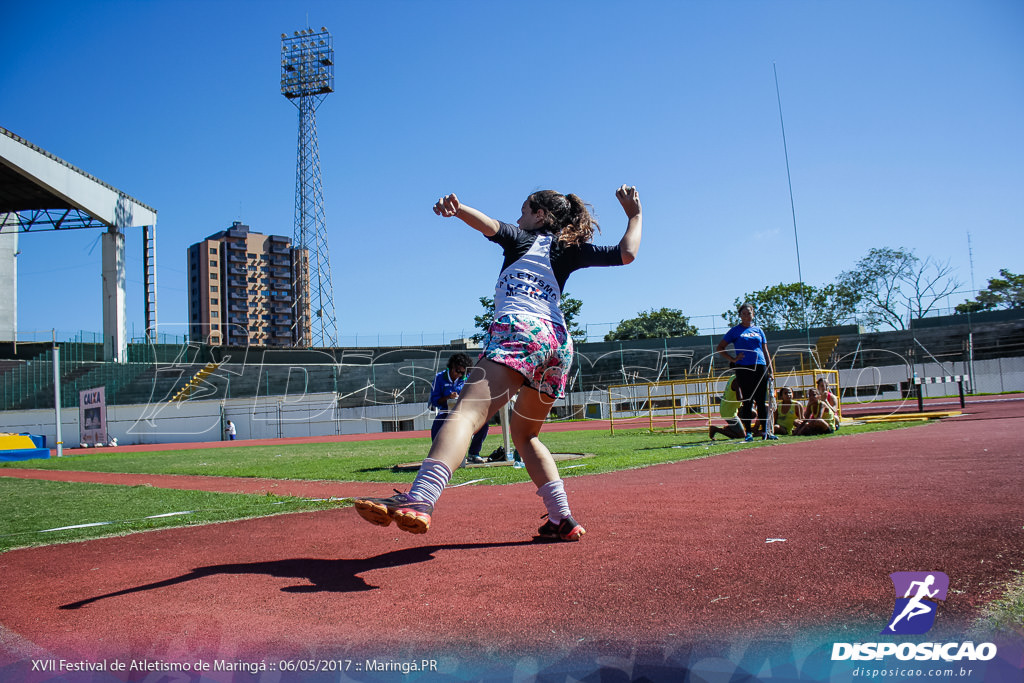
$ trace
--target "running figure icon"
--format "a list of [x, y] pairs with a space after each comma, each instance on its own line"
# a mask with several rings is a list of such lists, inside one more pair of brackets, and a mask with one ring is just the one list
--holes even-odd
[[[925, 604], [921, 601], [926, 597], [933, 599], [939, 590], [929, 591], [929, 587], [933, 585], [935, 581], [934, 575], [929, 574], [925, 580], [912, 582], [904, 598], [910, 598], [904, 609], [900, 614], [893, 622], [889, 624], [889, 630], [894, 630], [895, 625], [904, 618], [909, 620], [917, 616], [932, 612], [933, 605]], [[917, 585], [917, 594], [911, 599], [910, 594], [914, 589]]]
[[[948, 589], [948, 577], [942, 572], [898, 572], [891, 575], [897, 596], [892, 618], [884, 633], [920, 634], [928, 631], [933, 626], [937, 607], [936, 601], [944, 600]], [[911, 623], [916, 617], [929, 616]]]

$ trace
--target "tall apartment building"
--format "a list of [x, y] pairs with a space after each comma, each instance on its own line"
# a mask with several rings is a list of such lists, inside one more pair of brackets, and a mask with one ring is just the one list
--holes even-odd
[[190, 339], [214, 345], [285, 347], [307, 347], [311, 345], [310, 310], [296, 311], [296, 301], [300, 292], [298, 278], [300, 259], [305, 260], [308, 268], [307, 250], [292, 248], [290, 238], [251, 232], [248, 226], [236, 221], [226, 230], [214, 234], [188, 248]]

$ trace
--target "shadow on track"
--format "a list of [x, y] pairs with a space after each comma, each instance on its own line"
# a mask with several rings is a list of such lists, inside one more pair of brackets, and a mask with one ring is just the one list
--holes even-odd
[[336, 592], [342, 593], [374, 590], [379, 587], [368, 584], [360, 575], [369, 571], [424, 562], [434, 559], [434, 553], [440, 550], [468, 550], [490, 548], [524, 546], [538, 544], [537, 540], [464, 544], [432, 545], [397, 550], [364, 559], [326, 559], [296, 558], [262, 562], [214, 565], [196, 568], [183, 575], [90, 598], [60, 606], [62, 610], [79, 609], [100, 600], [167, 587], [211, 576], [229, 574], [243, 575], [247, 574], [286, 578], [303, 579], [310, 583], [282, 587], [283, 592], [297, 593]]

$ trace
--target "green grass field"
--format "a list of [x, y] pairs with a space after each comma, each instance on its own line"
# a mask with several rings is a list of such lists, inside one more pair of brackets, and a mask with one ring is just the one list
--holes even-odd
[[[0, 518], [0, 552], [18, 547], [84, 540], [157, 528], [222, 521], [351, 504], [347, 501], [322, 502], [258, 495], [207, 493], [143, 487], [54, 482], [0, 477], [0, 491], [10, 513]], [[90, 453], [61, 458], [0, 463], [0, 467], [120, 473], [194, 475], [328, 481], [367, 481], [411, 485], [415, 471], [395, 471], [393, 465], [421, 461], [430, 446], [428, 437], [373, 441], [275, 445], [145, 452]], [[650, 433], [646, 431], [620, 432], [611, 437], [606, 431], [583, 430], [545, 433], [543, 440], [554, 453], [581, 453], [593, 456], [559, 463], [564, 477], [587, 475], [686, 460], [749, 448], [773, 447], [771, 443], [757, 440], [749, 444], [720, 438], [712, 444], [701, 434]], [[453, 474], [452, 485], [485, 478], [475, 485], [497, 485], [529, 481], [525, 470], [508, 467], [460, 469]], [[841, 434], [894, 429], [904, 424], [845, 426]], [[489, 436], [482, 451], [487, 454], [501, 443], [500, 436]], [[117, 523], [40, 533], [54, 528], [111, 521]], [[184, 511], [190, 514], [153, 518], [159, 515]]]
[[0, 552], [19, 547], [54, 544], [180, 526], [211, 523], [293, 512], [322, 509], [338, 505], [329, 501], [308, 501], [297, 498], [263, 495], [228, 494], [181, 490], [159, 489], [149, 486], [126, 486], [0, 478], [0, 496], [5, 502], [5, 513], [0, 524]]

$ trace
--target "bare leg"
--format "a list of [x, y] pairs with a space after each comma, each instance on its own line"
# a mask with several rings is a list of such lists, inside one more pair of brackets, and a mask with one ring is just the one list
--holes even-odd
[[549, 482], [560, 479], [556, 464], [549, 450], [539, 439], [539, 434], [555, 400], [529, 387], [523, 387], [520, 392], [510, 419], [510, 429], [512, 440], [521, 456], [531, 479], [538, 488]]
[[709, 427], [709, 438], [714, 441], [714, 435], [721, 434], [731, 439], [741, 439], [745, 437], [746, 433], [741, 422], [737, 421], [729, 421], [725, 427], [715, 426], [713, 425]]
[[814, 419], [805, 421], [801, 435], [820, 435], [832, 433], [832, 428], [825, 420], [819, 419]]
[[742, 422], [730, 422], [725, 428], [721, 428], [721, 433], [731, 439], [743, 439], [746, 435], [746, 431], [744, 430]]
[[358, 498], [354, 500], [355, 510], [367, 521], [380, 526], [387, 526], [394, 522], [401, 530], [416, 534], [425, 533], [430, 527], [434, 504], [443, 491], [453, 473], [458, 467], [474, 435], [485, 423], [487, 419], [525, 382], [522, 376], [506, 367], [483, 359], [470, 373], [470, 377], [455, 407], [445, 421], [433, 442], [428, 455], [407, 494], [399, 493], [389, 498]]
[[483, 358], [470, 372], [469, 378], [454, 408], [445, 421], [432, 444], [427, 457], [444, 462], [453, 473], [459, 467], [473, 437], [489, 418], [517, 392], [524, 382], [523, 376], [510, 368]]
[[537, 493], [543, 500], [548, 513], [548, 522], [537, 531], [539, 537], [569, 541], [579, 541], [586, 532], [584, 528], [572, 518], [565, 490], [555, 462], [549, 450], [539, 439], [539, 434], [555, 400], [529, 387], [523, 387], [520, 391], [510, 423], [511, 436], [533, 482], [538, 488]]

